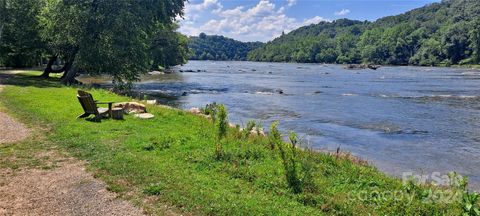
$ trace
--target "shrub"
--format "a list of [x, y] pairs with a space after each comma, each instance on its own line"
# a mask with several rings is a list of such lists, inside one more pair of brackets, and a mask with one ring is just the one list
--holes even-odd
[[279, 122], [274, 122], [271, 126], [269, 135], [269, 139], [270, 149], [275, 149], [275, 146], [282, 142], [281, 137], [281, 135], [277, 128]]
[[239, 124], [236, 124], [235, 127], [234, 133], [234, 137], [237, 139], [241, 139], [243, 136], [243, 131], [241, 131], [241, 128]]
[[257, 135], [261, 135], [262, 131], [263, 133], [262, 124], [261, 123], [257, 123], [255, 129], [257, 130], [255, 131]]
[[252, 129], [256, 126], [256, 122], [253, 120], [249, 120], [247, 123], [247, 124], [243, 131], [244, 132], [244, 136], [246, 139], [249, 135]]
[[202, 108], [201, 111], [203, 114], [211, 116], [211, 117], [214, 123], [215, 121], [216, 123], [216, 119], [219, 105], [215, 102], [208, 104], [204, 107], [206, 108]]
[[217, 120], [218, 120], [217, 124], [218, 130], [218, 138], [219, 140], [225, 137], [227, 133], [228, 125], [228, 116], [226, 107], [223, 105], [219, 105], [218, 108]]
[[474, 192], [472, 192], [464, 191], [461, 198], [463, 213], [464, 211], [463, 215], [467, 216], [480, 216], [479, 196], [479, 194]]
[[289, 136], [289, 140], [291, 145], [286, 147], [291, 149], [291, 154], [289, 158], [288, 159], [286, 169], [287, 177], [287, 181], [288, 181], [290, 186], [296, 194], [302, 192], [302, 183], [299, 178], [299, 176], [297, 172], [297, 147], [298, 141], [296, 133], [292, 132], [290, 132]]
[[126, 83], [121, 80], [113, 80], [113, 92], [120, 94], [126, 95], [127, 94], [131, 94], [132, 92], [133, 86], [132, 82], [126, 82]]
[[[297, 170], [296, 153], [296, 149], [297, 139], [296, 134], [292, 132], [289, 137], [290, 139], [291, 145], [286, 145], [282, 142], [281, 135], [277, 128], [278, 122], [274, 122], [271, 126], [270, 136], [269, 137], [270, 141], [270, 145], [276, 145], [279, 151], [282, 161], [283, 167], [284, 165], [285, 177], [288, 185], [292, 190], [293, 192], [297, 194], [302, 192], [301, 182], [298, 176]], [[290, 148], [290, 152], [287, 151], [288, 148]]]
[[[282, 161], [283, 167], [284, 165], [285, 176], [288, 186], [292, 189], [294, 193], [298, 193], [305, 192], [312, 193], [317, 190], [316, 186], [314, 183], [314, 178], [313, 174], [315, 170], [313, 159], [313, 152], [308, 150], [303, 154], [299, 154], [297, 146], [299, 142], [296, 132], [290, 132], [289, 137], [290, 145], [285, 144], [282, 140], [281, 133], [277, 130], [278, 122], [274, 122], [271, 126], [269, 137], [270, 149], [278, 148]], [[301, 174], [297, 167], [297, 166], [300, 162]]]
[[301, 179], [302, 185], [304, 192], [307, 192], [312, 193], [317, 192], [317, 186], [315, 185], [314, 178], [315, 180], [314, 174], [316, 170], [315, 163], [315, 153], [312, 149], [306, 148], [304, 154], [302, 154], [301, 161], [301, 165], [302, 177]]
[[250, 131], [256, 126], [256, 122], [253, 120], [249, 120], [247, 123], [247, 125], [245, 129], [249, 131]]
[[217, 160], [222, 158], [223, 152], [222, 146], [221, 145], [222, 139], [226, 137], [227, 133], [228, 125], [228, 116], [226, 107], [223, 105], [218, 105], [217, 108], [218, 113], [217, 114], [217, 128], [218, 130], [216, 147], [215, 151], [215, 155]]
[[453, 172], [454, 173], [450, 173], [449, 177], [452, 184], [451, 186], [456, 187], [456, 188], [459, 192], [459, 204], [463, 211], [463, 216], [480, 216], [480, 195], [477, 193], [468, 191], [467, 187], [468, 183], [468, 178], [466, 177], [462, 177]]

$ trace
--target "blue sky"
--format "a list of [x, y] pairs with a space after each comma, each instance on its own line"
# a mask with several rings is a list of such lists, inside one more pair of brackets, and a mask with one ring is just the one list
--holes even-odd
[[400, 14], [412, 9], [420, 7], [433, 2], [437, 2], [440, 0], [190, 0], [185, 9], [185, 16], [180, 21], [180, 27], [179, 31], [187, 35], [197, 35], [202, 32], [209, 34], [213, 34], [222, 35], [243, 41], [261, 41], [266, 42], [280, 35], [283, 31], [288, 32], [302, 26], [323, 21], [331, 21], [336, 19], [345, 18], [360, 20], [368, 20], [372, 21], [385, 16]]

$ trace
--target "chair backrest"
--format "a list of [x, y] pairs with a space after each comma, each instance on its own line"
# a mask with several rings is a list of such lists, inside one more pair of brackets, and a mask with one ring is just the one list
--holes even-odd
[[97, 116], [98, 112], [97, 107], [93, 99], [93, 97], [90, 93], [80, 90], [78, 90], [78, 94], [77, 97], [85, 113], [92, 114], [96, 114]]

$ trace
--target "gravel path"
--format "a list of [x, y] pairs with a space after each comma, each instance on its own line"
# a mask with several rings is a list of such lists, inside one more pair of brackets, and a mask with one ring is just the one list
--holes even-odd
[[[19, 141], [25, 139], [29, 134], [29, 130], [22, 124], [16, 121], [5, 113], [0, 112], [0, 144], [7, 143], [11, 143]], [[0, 92], [2, 91], [3, 87], [0, 83]]]
[[[29, 130], [22, 124], [16, 121], [5, 113], [0, 112], [0, 144], [7, 143], [11, 143], [19, 141], [26, 138], [29, 134]], [[0, 92], [2, 91], [3, 87], [4, 86], [0, 84]]]
[[16, 121], [5, 113], [0, 112], [0, 144], [9, 143], [13, 143], [24, 139], [28, 137], [29, 133], [29, 130], [22, 124]]
[[45, 170], [31, 169], [13, 173], [7, 170], [0, 170], [0, 215], [108, 215], [142, 215], [142, 211], [136, 208], [128, 202], [123, 200], [117, 199], [115, 193], [106, 190], [106, 184], [96, 179], [84, 170], [84, 164], [72, 159], [61, 163], [59, 167], [49, 170]]

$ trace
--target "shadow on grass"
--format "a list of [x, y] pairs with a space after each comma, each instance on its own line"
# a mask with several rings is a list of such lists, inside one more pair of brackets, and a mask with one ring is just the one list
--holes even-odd
[[23, 87], [28, 87], [28, 86], [40, 88], [59, 88], [63, 86], [64, 85], [60, 84], [60, 79], [58, 78], [51, 77], [47, 78], [39, 77], [39, 76], [35, 74], [25, 73], [9, 73], [9, 71], [0, 71], [0, 84], [9, 85], [11, 85]]

